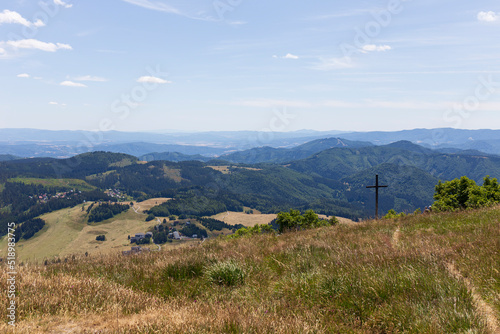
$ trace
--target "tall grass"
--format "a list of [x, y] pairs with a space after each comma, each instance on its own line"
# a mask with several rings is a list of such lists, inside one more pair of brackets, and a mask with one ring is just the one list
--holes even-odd
[[[461, 213], [412, 216], [394, 221], [368, 222], [353, 226], [341, 225], [279, 235], [264, 235], [233, 240], [221, 239], [205, 242], [201, 246], [127, 257], [118, 255], [74, 258], [48, 264], [29, 264], [19, 268], [18, 324], [17, 333], [29, 333], [57, 331], [128, 333], [485, 333], [487, 328], [466, 286], [447, 271], [446, 264], [451, 262], [476, 285], [483, 298], [500, 314], [499, 292], [500, 244], [500, 209], [495, 208]], [[0, 288], [5, 289], [6, 278], [4, 268], [0, 278]], [[393, 233], [398, 227], [401, 232], [397, 245], [393, 239]], [[1, 319], [6, 319], [5, 309], [0, 309]], [[8, 301], [3, 293], [0, 300], [3, 305]], [[8, 329], [5, 321], [0, 329]]]

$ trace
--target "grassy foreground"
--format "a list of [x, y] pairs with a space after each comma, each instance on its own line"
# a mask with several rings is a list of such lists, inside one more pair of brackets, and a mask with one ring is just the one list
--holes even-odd
[[[268, 235], [238, 239], [208, 241], [198, 246], [127, 257], [116, 255], [64, 258], [58, 264], [26, 264], [18, 268], [18, 315], [16, 333], [52, 332], [57, 333], [377, 333], [493, 333], [497, 331], [500, 312], [500, 207], [461, 213], [412, 216], [394, 221], [367, 222], [357, 225], [342, 225], [275, 236]], [[9, 332], [5, 308], [0, 308], [0, 332]], [[2, 264], [0, 283], [2, 291], [6, 290], [6, 266]], [[7, 305], [6, 293], [1, 294], [0, 304]]]

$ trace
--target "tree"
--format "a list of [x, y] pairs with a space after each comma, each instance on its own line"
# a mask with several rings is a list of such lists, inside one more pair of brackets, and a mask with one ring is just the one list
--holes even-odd
[[304, 214], [301, 220], [301, 227], [305, 228], [309, 228], [317, 226], [319, 224], [320, 220], [317, 214], [312, 210], [307, 210]]
[[435, 201], [432, 207], [434, 211], [453, 211], [471, 208], [478, 208], [491, 205], [500, 202], [500, 186], [496, 178], [490, 179], [488, 175], [484, 178], [483, 185], [479, 186], [472, 180], [464, 176], [459, 179], [454, 179], [454, 180], [442, 183], [441, 181], [436, 185], [434, 197]]
[[277, 223], [279, 227], [279, 231], [282, 233], [288, 231], [292, 229], [296, 229], [301, 225], [302, 221], [302, 217], [300, 211], [292, 209], [290, 209], [290, 212], [280, 212], [278, 215], [276, 222]]

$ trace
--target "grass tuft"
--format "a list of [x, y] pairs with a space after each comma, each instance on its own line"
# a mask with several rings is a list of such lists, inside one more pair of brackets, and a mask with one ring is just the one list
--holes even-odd
[[214, 264], [207, 268], [206, 272], [206, 276], [209, 282], [218, 285], [229, 286], [227, 287], [239, 285], [244, 283], [245, 275], [245, 271], [238, 263], [233, 260], [229, 260], [222, 262], [218, 262]]

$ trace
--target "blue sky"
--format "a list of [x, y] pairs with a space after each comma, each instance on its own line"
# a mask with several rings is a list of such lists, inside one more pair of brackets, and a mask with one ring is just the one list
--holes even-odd
[[252, 0], [84, 0], [3, 0], [0, 9], [0, 128], [21, 128], [142, 131], [172, 130], [185, 131], [228, 130], [259, 130], [292, 131], [301, 129], [359, 131], [446, 127], [474, 129], [500, 127], [500, 5], [499, 1], [431, 0], [344, 1]]

